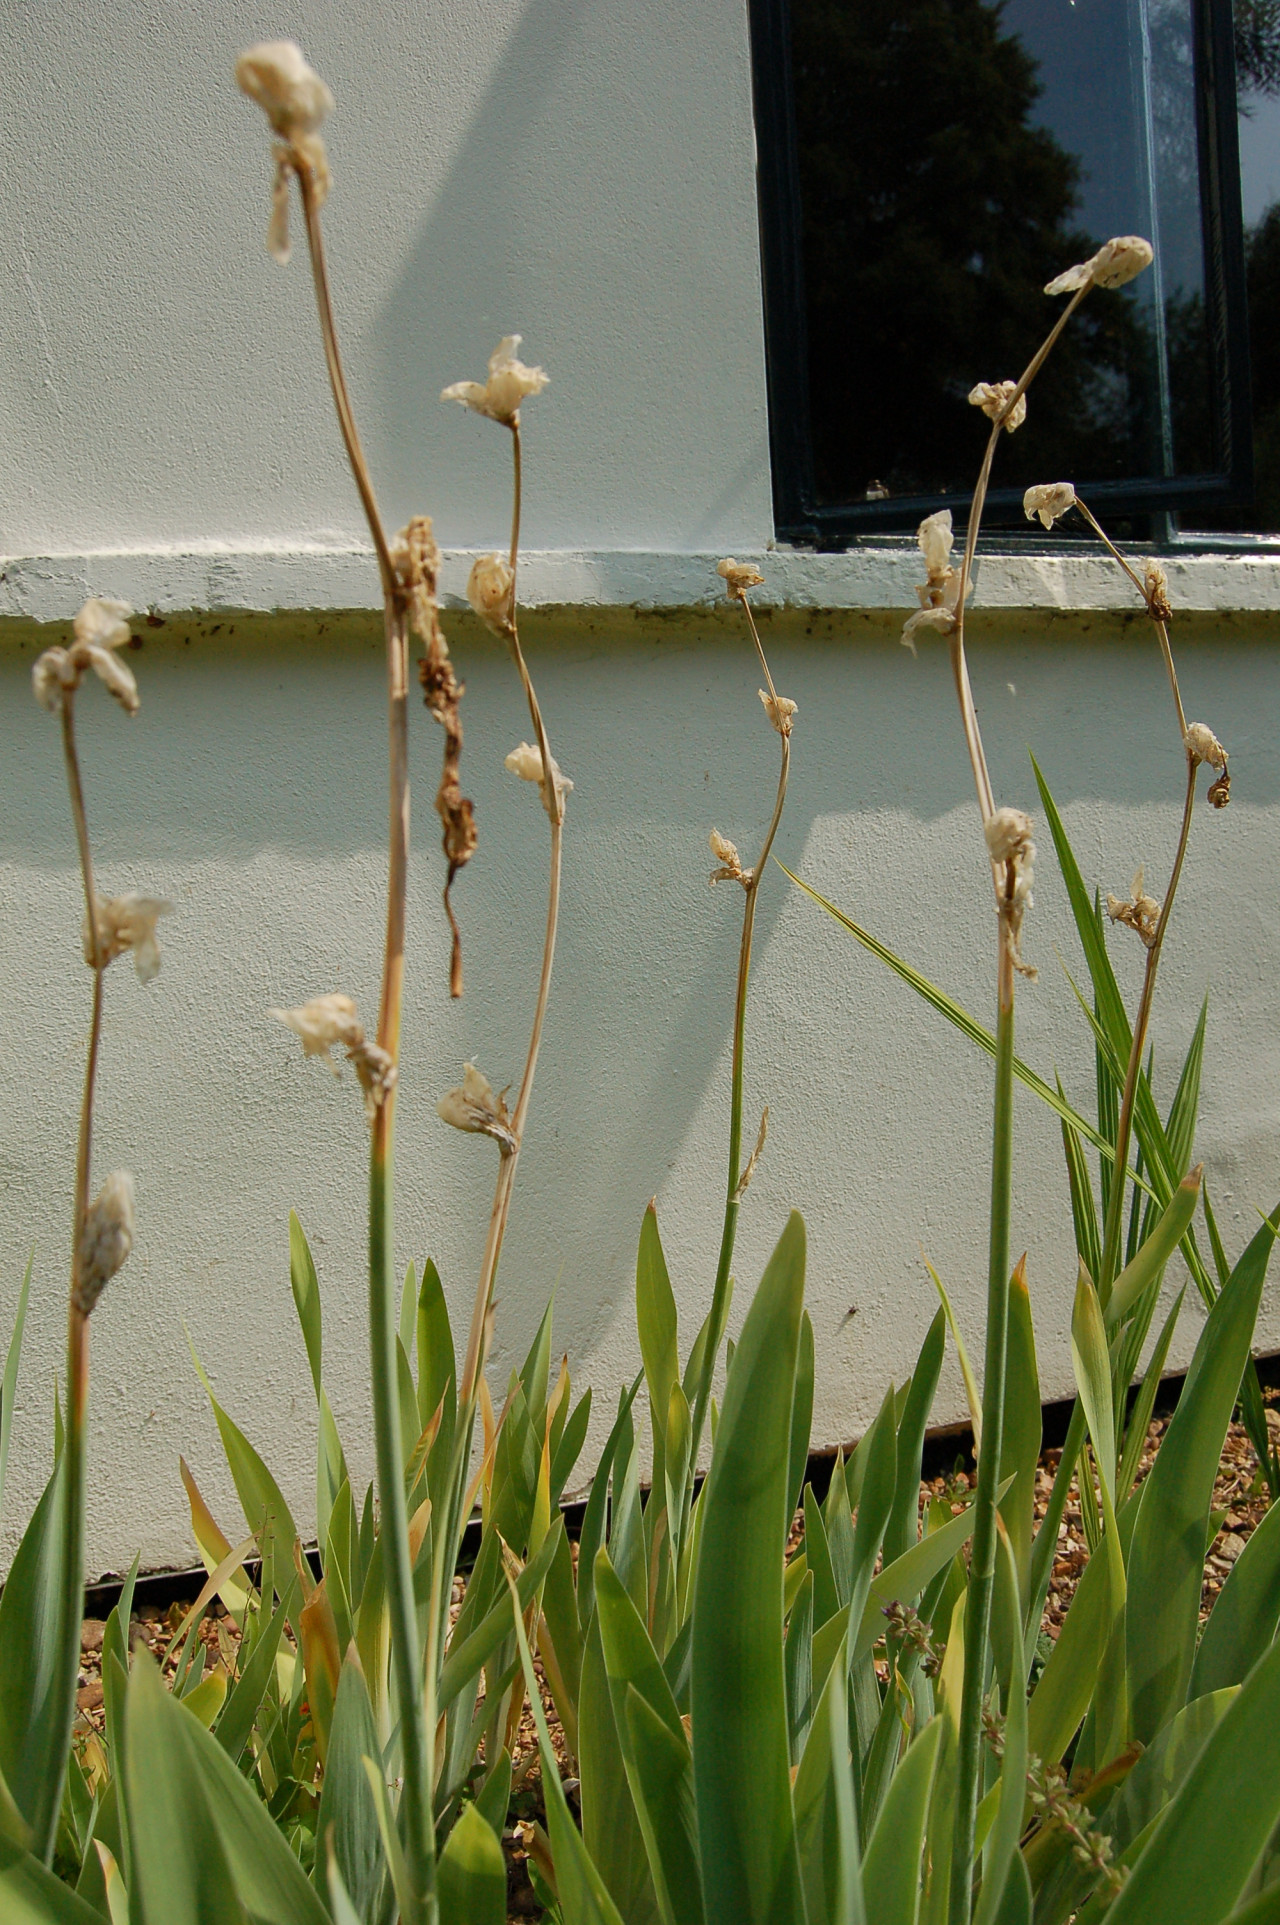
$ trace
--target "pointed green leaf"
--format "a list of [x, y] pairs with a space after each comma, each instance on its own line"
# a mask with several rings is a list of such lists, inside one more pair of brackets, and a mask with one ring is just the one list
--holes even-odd
[[62, 1460], [59, 1461], [22, 1536], [0, 1599], [0, 1771], [37, 1843], [50, 1836], [57, 1811], [50, 1807], [62, 1782], [63, 1763], [71, 1734], [61, 1719], [63, 1664], [61, 1585], [64, 1519]]
[[0, 1835], [0, 1913], [5, 1925], [103, 1925], [102, 1914], [75, 1893], [28, 1852]]
[[308, 1241], [296, 1212], [290, 1210], [289, 1225], [291, 1288], [305, 1343], [317, 1401], [322, 1390], [322, 1314], [318, 1279]]
[[1109, 1925], [1218, 1925], [1227, 1918], [1244, 1888], [1253, 1865], [1280, 1816], [1280, 1644], [1273, 1644], [1213, 1730], [1106, 1916]]
[[507, 1889], [506, 1866], [501, 1846], [493, 1831], [473, 1805], [464, 1805], [438, 1862], [437, 1879], [441, 1918], [451, 1925], [507, 1925]]
[[666, 1424], [672, 1384], [679, 1381], [679, 1361], [677, 1345], [677, 1311], [657, 1225], [656, 1203], [651, 1200], [643, 1216], [637, 1256], [635, 1293], [637, 1326], [649, 1397], [655, 1438], [662, 1438]]
[[1113, 1329], [1130, 1314], [1148, 1287], [1156, 1281], [1181, 1241], [1193, 1218], [1200, 1194], [1201, 1167], [1197, 1166], [1179, 1185], [1172, 1199], [1132, 1260], [1117, 1277], [1106, 1305], [1107, 1329]]
[[1249, 1352], [1265, 1275], [1280, 1216], [1280, 1206], [1253, 1237], [1209, 1315], [1199, 1339], [1181, 1397], [1152, 1470], [1142, 1487], [1128, 1564], [1128, 1644], [1134, 1736], [1147, 1743], [1184, 1702], [1195, 1650], [1209, 1508], [1223, 1444]]
[[863, 1860], [863, 1889], [868, 1918], [878, 1925], [916, 1925], [919, 1909], [925, 1827], [943, 1722], [935, 1716], [911, 1744], [891, 1780]]
[[729, 1377], [706, 1489], [693, 1608], [692, 1713], [704, 1904], [709, 1925], [803, 1925], [804, 1915], [791, 1798], [782, 1632], [782, 1565], [788, 1526], [789, 1466], [784, 1452], [761, 1451], [759, 1439], [789, 1437], [804, 1285], [805, 1240], [802, 1219], [793, 1214], [766, 1269], [744, 1324]]
[[25, 1269], [0, 1388], [0, 1516], [3, 1511], [3, 1495], [21, 1349], [29, 1296], [34, 1256], [34, 1249]]
[[1247, 1541], [1215, 1601], [1196, 1653], [1188, 1695], [1190, 1700], [1241, 1682], [1274, 1641], [1280, 1625], [1280, 1506], [1272, 1505]]
[[923, 1444], [945, 1352], [946, 1313], [940, 1306], [931, 1323], [909, 1383], [907, 1399], [897, 1434], [897, 1462], [894, 1500], [884, 1540], [884, 1562], [891, 1563], [917, 1541]]

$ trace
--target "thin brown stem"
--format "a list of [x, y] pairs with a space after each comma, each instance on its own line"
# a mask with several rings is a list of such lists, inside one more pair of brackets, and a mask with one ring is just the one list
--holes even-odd
[[1187, 753], [1187, 781], [1180, 833], [1172, 871], [1152, 942], [1147, 951], [1143, 983], [1134, 1024], [1132, 1040], [1117, 1127], [1111, 1191], [1108, 1204], [1098, 1286], [1100, 1300], [1105, 1309], [1118, 1270], [1129, 1149], [1138, 1080], [1141, 1074], [1150, 1016], [1161, 952], [1187, 850], [1196, 793], [1196, 761]]
[[394, 598], [398, 591], [388, 544], [350, 402], [336, 334], [314, 175], [309, 163], [293, 161], [301, 193], [313, 280], [328, 372], [344, 444], [377, 555], [384, 596]]
[[[781, 731], [781, 762], [773, 812], [757, 859], [746, 882], [734, 1011], [727, 1193], [720, 1248], [704, 1347], [701, 1375], [696, 1389], [692, 1417], [689, 1469], [680, 1534], [682, 1543], [718, 1352], [727, 1319], [730, 1277], [742, 1191], [742, 1121], [744, 1090], [745, 1024], [757, 896], [782, 815], [789, 781], [790, 733]], [[776, 702], [776, 691], [746, 593], [740, 590], [737, 595], [746, 616], [770, 694]]]
[[74, 729], [74, 689], [62, 693], [61, 724], [65, 765], [80, 862], [93, 972], [92, 1007], [77, 1147], [67, 1338], [66, 1427], [62, 1466], [61, 1616], [59, 1666], [50, 1711], [54, 1729], [66, 1732], [57, 1782], [43, 1787], [34, 1825], [36, 1850], [50, 1864], [55, 1844], [75, 1702], [83, 1611], [87, 1412], [90, 1386], [88, 1317], [80, 1297], [81, 1253], [90, 1192], [93, 1113], [102, 1026], [105, 961], [97, 911], [96, 888]]
[[512, 1200], [517, 1166], [531, 1097], [551, 985], [558, 921], [562, 866], [563, 802], [555, 781], [555, 766], [537, 695], [520, 645], [514, 583], [519, 547], [522, 476], [521, 437], [518, 416], [511, 424], [513, 455], [513, 516], [510, 561], [513, 577], [511, 612], [508, 644], [526, 696], [532, 726], [542, 761], [542, 794], [551, 829], [548, 898], [540, 976], [527, 1056], [511, 1120], [512, 1147], [503, 1149], [479, 1277], [460, 1388], [460, 1402], [470, 1404], [482, 1366], [485, 1326]]
[[[1150, 610], [1150, 597], [1145, 584], [1078, 495], [1074, 503], [1086, 521], [1134, 585]], [[1161, 645], [1162, 653], [1176, 709], [1180, 736], [1185, 739], [1187, 725], [1166, 622], [1161, 617], [1153, 617]]]

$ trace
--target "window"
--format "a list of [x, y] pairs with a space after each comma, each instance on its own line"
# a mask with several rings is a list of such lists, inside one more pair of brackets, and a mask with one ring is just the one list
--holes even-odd
[[[784, 537], [827, 545], [913, 527], [925, 512], [968, 498], [985, 427], [965, 400], [973, 382], [1017, 375], [1054, 318], [1042, 283], [1116, 233], [1144, 233], [1156, 247], [1154, 268], [1125, 290], [1091, 298], [1035, 383], [1031, 427], [1002, 442], [991, 521], [1026, 531], [1020, 496], [1028, 482], [1071, 478], [1121, 533], [1170, 533], [1175, 515], [1203, 530], [1280, 528], [1280, 65], [1280, 0], [1219, 0], [752, 0], [776, 520]], [[1253, 351], [1256, 415], [1250, 387], [1250, 309], [1257, 317]]]

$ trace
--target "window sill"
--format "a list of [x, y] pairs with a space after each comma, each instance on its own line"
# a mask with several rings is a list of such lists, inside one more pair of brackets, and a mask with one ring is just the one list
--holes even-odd
[[[372, 550], [364, 546], [299, 545], [292, 548], [209, 546], [196, 549], [108, 551], [0, 560], [0, 623], [66, 623], [89, 593], [113, 596], [161, 614], [197, 611], [361, 610], [380, 606]], [[521, 556], [520, 591], [524, 607], [689, 609], [723, 601], [714, 555], [665, 551], [541, 550]], [[782, 548], [737, 557], [758, 564], [767, 579], [753, 598], [762, 606], [833, 610], [914, 609], [923, 568], [914, 544], [874, 545], [838, 554]], [[1043, 551], [980, 555], [975, 571], [975, 609], [1134, 610], [1136, 593], [1114, 564], [1094, 554]], [[1174, 547], [1161, 553], [1175, 608], [1189, 612], [1280, 612], [1280, 550], [1183, 552]], [[475, 551], [446, 552], [442, 577], [444, 606], [464, 607], [467, 574]]]

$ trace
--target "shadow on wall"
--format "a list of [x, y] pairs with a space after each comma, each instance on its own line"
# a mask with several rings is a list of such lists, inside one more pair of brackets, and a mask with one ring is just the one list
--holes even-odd
[[[768, 443], [763, 411], [763, 347], [758, 307], [753, 179], [733, 137], [734, 80], [716, 72], [710, 97], [696, 47], [684, 45], [689, 23], [658, 8], [637, 19], [608, 0], [530, 0], [506, 44], [371, 334], [381, 485], [396, 519], [427, 509], [443, 542], [474, 545], [503, 539], [510, 463], [506, 442], [487, 422], [458, 420], [437, 398], [445, 382], [480, 376], [501, 335], [522, 332], [526, 359], [547, 366], [553, 380], [526, 441], [525, 545], [696, 548], [765, 537], [771, 526]], [[691, 261], [688, 202], [705, 205], [707, 229]], [[623, 360], [627, 393], [645, 398], [621, 413], [614, 402]]]

